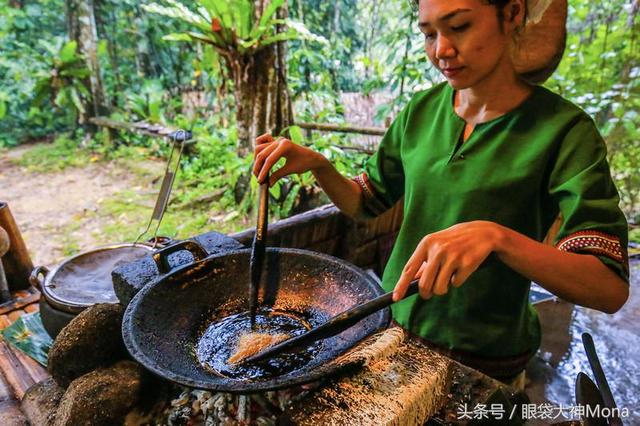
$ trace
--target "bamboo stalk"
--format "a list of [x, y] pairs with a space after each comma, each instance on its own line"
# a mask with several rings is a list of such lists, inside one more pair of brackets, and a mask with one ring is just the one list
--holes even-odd
[[8, 233], [10, 244], [9, 250], [2, 258], [2, 260], [9, 289], [13, 291], [18, 290], [25, 289], [30, 287], [29, 276], [33, 268], [33, 264], [21, 235], [20, 231], [12, 215], [7, 203], [0, 201], [0, 226]]
[[304, 129], [323, 131], [331, 132], [352, 133], [379, 136], [383, 136], [386, 132], [387, 128], [375, 127], [362, 127], [345, 124], [338, 125], [336, 124], [314, 123], [296, 123], [296, 125]]

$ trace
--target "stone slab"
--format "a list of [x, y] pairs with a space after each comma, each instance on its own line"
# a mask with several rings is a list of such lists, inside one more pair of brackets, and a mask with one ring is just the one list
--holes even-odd
[[[167, 274], [160, 274], [156, 265], [150, 254], [137, 260], [117, 267], [112, 272], [112, 279], [115, 293], [123, 306], [127, 306], [131, 299], [147, 284]], [[234, 239], [218, 232], [209, 232], [192, 238], [202, 245], [209, 255], [222, 253], [245, 248], [241, 243]], [[168, 262], [171, 267], [174, 268], [193, 262], [193, 257], [188, 251], [182, 250], [174, 253], [168, 256]]]

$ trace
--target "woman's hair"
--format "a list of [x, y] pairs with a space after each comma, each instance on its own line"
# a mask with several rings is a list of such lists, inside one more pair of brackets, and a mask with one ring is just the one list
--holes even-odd
[[504, 18], [504, 9], [506, 5], [511, 1], [509, 0], [484, 0], [488, 3], [492, 5], [496, 6], [499, 20], [501, 22], [503, 22]]
[[[496, 7], [498, 16], [500, 22], [503, 22], [504, 18], [504, 8], [505, 8], [508, 3], [509, 5], [510, 0], [482, 0], [491, 5], [493, 5]], [[419, 4], [420, 0], [413, 0], [413, 4], [414, 4], [416, 8]], [[525, 9], [525, 16], [523, 20], [524, 23], [526, 20], [526, 6]]]

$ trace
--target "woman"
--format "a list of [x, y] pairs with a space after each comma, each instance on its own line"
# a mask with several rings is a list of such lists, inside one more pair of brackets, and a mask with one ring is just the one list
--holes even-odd
[[[528, 299], [531, 280], [567, 301], [609, 313], [618, 311], [628, 298], [627, 222], [618, 207], [618, 195], [609, 173], [604, 142], [587, 114], [561, 97], [541, 87], [527, 84], [517, 74], [509, 52], [525, 18], [525, 0], [421, 0], [419, 4], [419, 26], [424, 35], [427, 57], [448, 81], [416, 95], [397, 117], [361, 175], [352, 180], [340, 175], [321, 154], [269, 134], [257, 138], [254, 172], [261, 182], [279, 158], [287, 158], [284, 166], [271, 174], [271, 184], [288, 174], [311, 171], [336, 206], [350, 217], [371, 217], [383, 212], [404, 196], [404, 220], [383, 278], [383, 287], [394, 290], [394, 299], [401, 300], [410, 281], [419, 276], [420, 298], [412, 297], [393, 305], [393, 317], [399, 324], [449, 355], [504, 381], [519, 375], [540, 344], [540, 326]], [[540, 243], [559, 212], [563, 219], [554, 246]]]

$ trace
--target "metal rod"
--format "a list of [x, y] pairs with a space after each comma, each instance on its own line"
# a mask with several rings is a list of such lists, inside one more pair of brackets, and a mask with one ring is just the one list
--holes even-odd
[[168, 204], [175, 177], [179, 169], [181, 156], [184, 148], [185, 142], [192, 137], [192, 133], [184, 130], [179, 130], [172, 133], [169, 137], [172, 141], [172, 148], [168, 157], [161, 186], [152, 215], [145, 229], [136, 239], [134, 244], [138, 243], [143, 236], [151, 229], [154, 222], [152, 240], [153, 240], [154, 249], [157, 243], [157, 238], [158, 231]]

